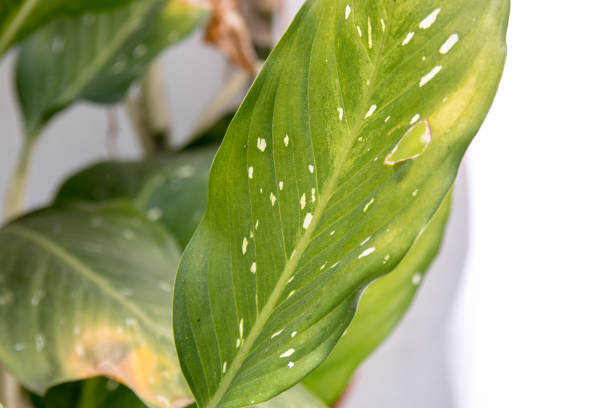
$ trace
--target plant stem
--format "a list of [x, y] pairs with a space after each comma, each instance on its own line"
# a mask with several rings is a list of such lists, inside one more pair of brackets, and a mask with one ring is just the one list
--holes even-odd
[[199, 138], [203, 133], [209, 129], [218, 117], [227, 111], [234, 101], [239, 93], [243, 92], [252, 79], [252, 75], [242, 70], [236, 70], [224, 84], [212, 100], [208, 105], [194, 128], [190, 140], [187, 144]]
[[138, 93], [135, 97], [127, 97], [125, 101], [127, 111], [145, 156], [152, 156], [160, 153], [169, 150], [170, 118], [165, 91], [162, 79], [162, 69], [159, 61], [152, 64], [152, 65], [142, 79], [141, 87]]
[[7, 220], [19, 214], [23, 207], [24, 198], [25, 194], [28, 176], [30, 168], [32, 151], [35, 143], [36, 136], [35, 134], [27, 135], [16, 167], [13, 175], [9, 183], [8, 189], [6, 193], [5, 202], [5, 219]]

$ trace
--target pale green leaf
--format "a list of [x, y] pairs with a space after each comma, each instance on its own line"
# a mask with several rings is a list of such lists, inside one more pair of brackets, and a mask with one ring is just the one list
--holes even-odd
[[117, 161], [103, 162], [90, 167], [69, 178], [61, 187], [56, 198], [56, 203], [65, 203], [70, 201], [79, 200], [98, 202], [122, 198], [131, 199], [137, 207], [147, 214], [149, 220], [161, 222], [176, 238], [181, 246], [185, 246], [191, 237], [205, 210], [207, 201], [210, 165], [217, 148], [216, 144], [208, 148], [133, 162]]
[[[208, 210], [182, 257], [175, 288], [173, 324], [180, 362], [200, 407], [242, 407], [268, 399], [293, 386], [324, 361], [352, 319], [362, 290], [371, 282], [396, 268], [452, 187], [463, 154], [484, 119], [496, 91], [505, 58], [505, 36], [509, 7], [508, 0], [351, 0], [307, 0], [266, 64], [231, 124], [211, 170]], [[383, 162], [412, 125], [426, 119], [430, 126], [432, 139], [426, 151], [415, 158], [390, 166]]]
[[151, 61], [163, 50], [183, 38], [202, 22], [207, 12], [199, 3], [180, 0], [151, 0], [134, 2], [131, 6], [111, 12], [56, 21], [39, 31], [24, 42], [17, 63], [17, 87], [27, 133], [32, 138], [54, 114], [80, 99], [103, 103], [114, 103], [120, 101], [133, 81], [142, 75]]
[[438, 253], [442, 240], [451, 204], [451, 199], [449, 194], [424, 231], [396, 268], [388, 275], [376, 281], [366, 289], [359, 303], [357, 312], [346, 333], [340, 340], [325, 362], [304, 380], [304, 384], [328, 404], [334, 403], [342, 394], [359, 364], [379, 346], [396, 327], [411, 304], [428, 268]]
[[58, 383], [101, 375], [112, 376], [127, 385], [150, 406], [169, 408], [173, 402], [185, 401], [190, 395], [179, 368], [171, 333], [171, 288], [180, 252], [175, 240], [161, 227], [151, 222], [128, 204], [115, 203], [103, 206], [83, 205], [44, 210], [15, 221], [0, 230], [0, 257], [3, 261], [0, 267], [0, 363], [26, 387], [39, 393]]
[[14, 44], [24, 38], [29, 34], [52, 20], [62, 17], [89, 12], [93, 12], [123, 5], [128, 3], [133, 0], [0, 0], [0, 56]]

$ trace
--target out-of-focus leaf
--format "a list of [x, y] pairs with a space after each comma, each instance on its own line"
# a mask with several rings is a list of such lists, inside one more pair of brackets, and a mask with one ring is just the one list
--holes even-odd
[[110, 379], [101, 377], [91, 379], [82, 381], [61, 384], [50, 389], [41, 397], [31, 393], [31, 398], [35, 408], [147, 408], [130, 389]]
[[328, 404], [333, 404], [342, 394], [359, 364], [384, 341], [399, 323], [412, 302], [419, 286], [428, 268], [438, 253], [443, 237], [451, 205], [451, 197], [449, 194], [424, 231], [393, 272], [373, 283], [364, 293], [360, 301], [355, 317], [344, 335], [324, 363], [304, 380], [305, 385]]
[[298, 385], [281, 394], [275, 398], [265, 403], [256, 406], [255, 408], [326, 408], [327, 406], [302, 385]]
[[61, 20], [51, 23], [24, 42], [17, 63], [17, 78], [18, 94], [28, 135], [33, 138], [54, 114], [80, 99], [103, 103], [115, 103], [120, 101], [133, 81], [142, 75], [152, 60], [167, 47], [181, 40], [203, 21], [207, 13], [203, 5], [196, 1], [174, 0], [149, 0], [135, 2], [130, 6], [112, 12]]
[[[208, 210], [181, 258], [175, 289], [173, 321], [177, 346], [183, 371], [200, 407], [240, 407], [264, 401], [295, 385], [325, 360], [352, 320], [360, 294], [371, 282], [395, 269], [449, 192], [463, 155], [487, 113], [497, 89], [505, 57], [505, 34], [509, 9], [509, 0], [368, 0], [307, 0], [269, 59], [232, 122], [211, 169]], [[386, 165], [383, 161], [415, 123], [427, 120], [433, 138], [426, 151], [410, 161], [395, 156], [396, 165]]]
[[171, 332], [171, 288], [180, 252], [175, 240], [161, 227], [150, 221], [129, 204], [114, 203], [103, 206], [79, 205], [39, 211], [16, 221], [0, 229], [0, 363], [26, 387], [38, 393], [63, 382], [103, 375], [115, 378], [128, 386], [150, 406], [167, 408], [186, 405], [190, 395], [178, 365]]
[[76, 200], [81, 200], [98, 202], [122, 198], [131, 199], [137, 207], [145, 213], [150, 220], [162, 223], [176, 238], [182, 247], [186, 245], [203, 215], [207, 202], [210, 165], [216, 151], [216, 145], [210, 145], [205, 149], [192, 150], [180, 154], [154, 158], [142, 161], [126, 162], [116, 161], [99, 163], [80, 172], [68, 179], [61, 187], [56, 198], [56, 203], [64, 203]]
[[[15, 43], [23, 39], [29, 34], [52, 20], [62, 17], [89, 12], [94, 12], [123, 5], [133, 0], [2, 0], [0, 3], [0, 56]], [[89, 14], [88, 19], [94, 17]]]

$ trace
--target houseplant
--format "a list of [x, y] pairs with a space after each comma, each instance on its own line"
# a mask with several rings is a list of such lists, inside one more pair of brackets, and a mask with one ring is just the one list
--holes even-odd
[[[448, 211], [453, 180], [462, 157], [491, 104], [503, 67], [508, 6], [507, 0], [447, 1], [437, 6], [425, 1], [307, 1], [277, 47], [270, 55], [233, 120], [226, 117], [179, 149], [170, 147], [164, 104], [154, 59], [163, 50], [209, 20], [208, 36], [245, 69], [257, 72], [254, 54], [264, 58], [268, 51], [247, 42], [231, 2], [136, 1], [43, 7], [32, 1], [10, 3], [1, 22], [3, 50], [14, 44], [19, 48], [16, 83], [24, 118], [24, 154], [6, 201], [9, 216], [18, 214], [31, 151], [54, 115], [79, 99], [111, 104], [124, 100], [147, 158], [137, 162], [102, 162], [67, 179], [50, 207], [11, 219], [0, 232], [2, 267], [0, 274], [0, 362], [26, 388], [40, 394], [53, 385], [103, 375], [119, 380], [149, 406], [185, 406], [195, 399], [200, 406], [318, 406], [335, 402], [345, 388], [355, 367], [386, 337], [404, 313], [438, 247]], [[133, 397], [126, 388], [99, 379], [63, 385], [45, 398], [67, 398], [69, 407]], [[60, 404], [31, 396], [33, 404]], [[125, 95], [132, 84], [141, 79], [139, 88]]]

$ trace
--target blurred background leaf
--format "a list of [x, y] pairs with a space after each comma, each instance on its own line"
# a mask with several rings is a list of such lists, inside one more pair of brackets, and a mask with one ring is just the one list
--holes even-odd
[[[133, 0], [1, 0], [0, 5], [0, 56], [14, 44], [25, 38], [29, 34], [43, 26], [47, 23], [57, 18], [89, 12], [94, 12], [124, 5], [129, 3]], [[87, 19], [93, 18], [92, 14], [88, 15]]]
[[28, 138], [34, 138], [49, 119], [55, 114], [79, 99], [108, 104], [119, 102], [131, 84], [143, 74], [149, 65], [161, 51], [185, 37], [204, 21], [207, 11], [200, 3], [177, 0], [150, 0], [136, 2], [131, 5], [112, 12], [58, 20], [38, 31], [23, 44], [17, 62], [17, 87]]
[[420, 236], [397, 267], [388, 275], [376, 281], [366, 289], [360, 300], [356, 315], [345, 333], [323, 364], [303, 380], [304, 384], [320, 398], [328, 404], [334, 404], [345, 390], [358, 366], [390, 335], [408, 310], [429, 267], [439, 252], [451, 206], [451, 198], [450, 193]]

